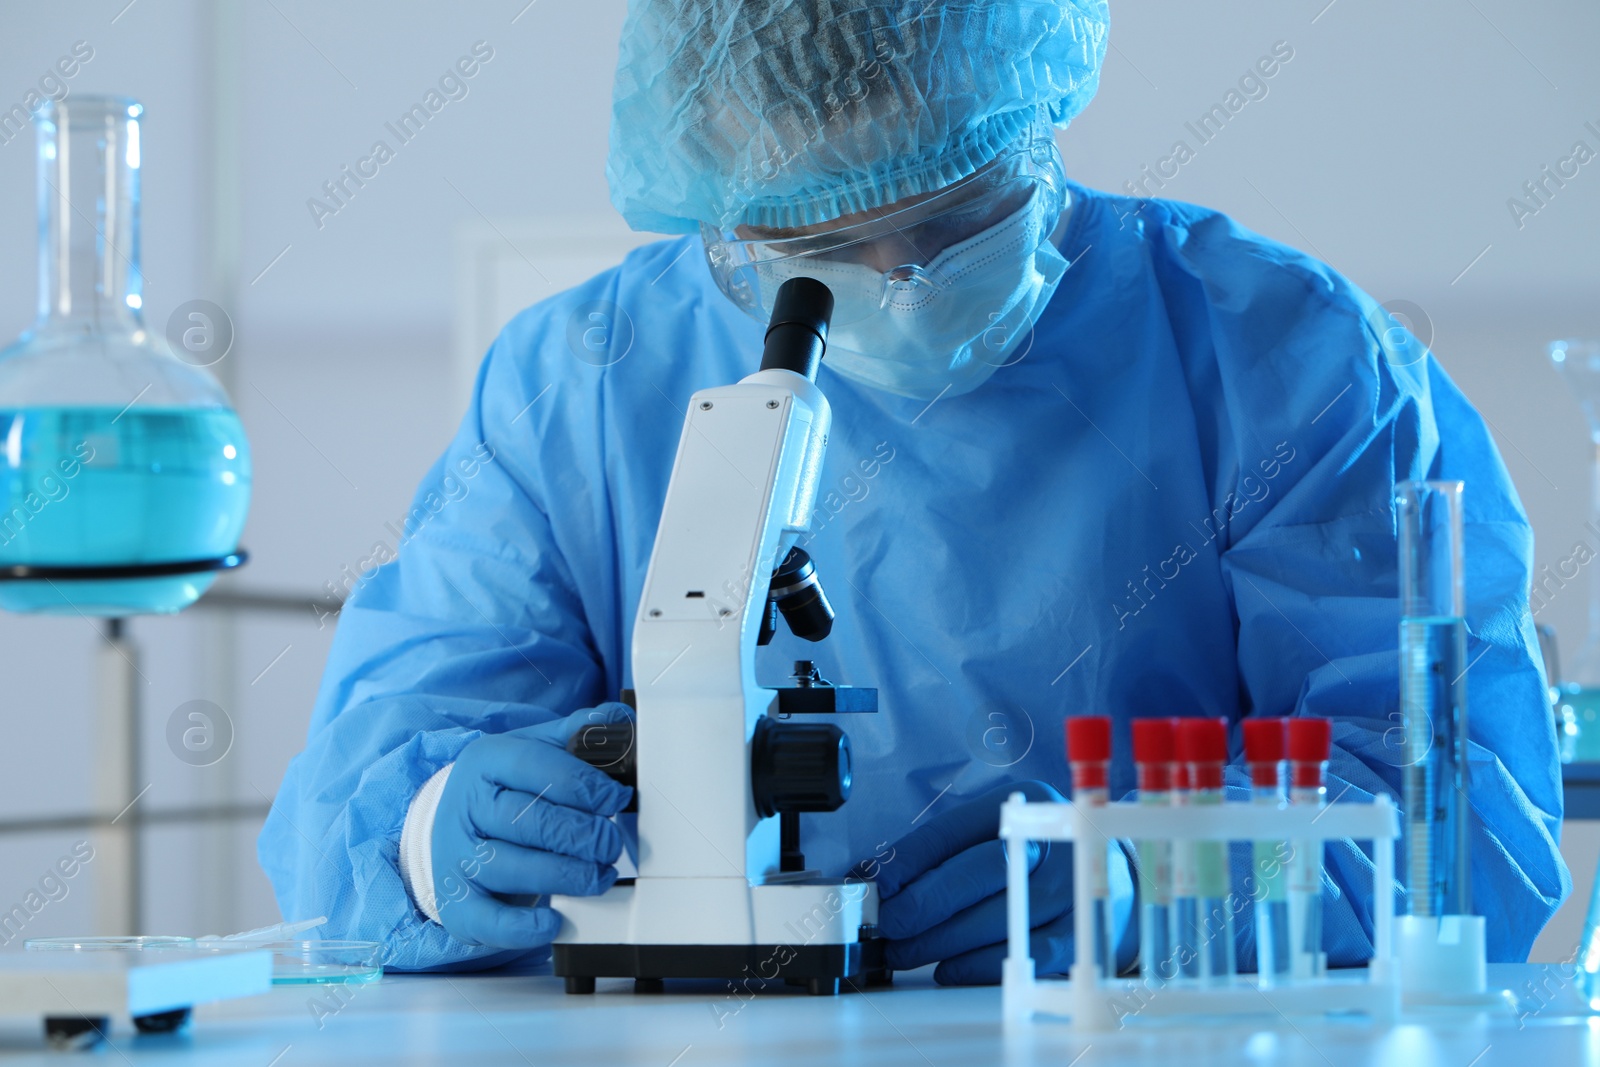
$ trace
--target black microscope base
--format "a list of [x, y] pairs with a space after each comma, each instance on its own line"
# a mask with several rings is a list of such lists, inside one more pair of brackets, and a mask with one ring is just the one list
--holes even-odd
[[804, 985], [812, 995], [837, 995], [841, 980], [854, 987], [889, 983], [892, 977], [884, 959], [883, 940], [820, 945], [663, 945], [557, 943], [553, 947], [553, 973], [564, 978], [567, 994], [593, 993], [597, 977], [634, 977], [638, 993], [660, 991], [661, 980], [671, 978], [726, 979], [753, 993], [776, 984]]

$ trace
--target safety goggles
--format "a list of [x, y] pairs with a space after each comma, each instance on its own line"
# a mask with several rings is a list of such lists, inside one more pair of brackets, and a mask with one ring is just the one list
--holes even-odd
[[798, 231], [764, 232], [752, 226], [724, 232], [702, 227], [708, 263], [719, 288], [739, 307], [761, 323], [769, 320], [777, 287], [790, 277], [811, 273], [825, 281], [847, 264], [853, 280], [866, 274], [870, 281], [835, 288], [834, 326], [855, 323], [887, 307], [917, 304], [962, 284], [970, 274], [956, 275], [941, 268], [941, 255], [1027, 209], [1041, 222], [1029, 228], [1035, 242], [1047, 239], [1062, 211], [1065, 179], [1061, 158], [1048, 125], [1031, 129], [1018, 144], [966, 178], [893, 211], [873, 217], [871, 212], [846, 217], [838, 223]]

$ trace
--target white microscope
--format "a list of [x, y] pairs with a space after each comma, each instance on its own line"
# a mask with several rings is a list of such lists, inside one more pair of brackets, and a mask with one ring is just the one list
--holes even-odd
[[806, 661], [797, 662], [794, 686], [775, 689], [756, 684], [755, 649], [772, 639], [780, 612], [795, 635], [816, 642], [829, 634], [833, 614], [799, 539], [808, 530], [830, 425], [830, 407], [815, 382], [834, 302], [825, 284], [795, 277], [778, 289], [759, 371], [732, 385], [698, 391], [690, 400], [633, 632], [632, 667], [636, 724], [600, 724], [579, 732], [568, 749], [636, 790], [638, 873], [596, 897], [553, 896], [551, 903], [565, 920], [553, 947], [553, 973], [564, 976], [568, 993], [593, 993], [597, 977], [633, 977], [636, 991], [659, 991], [665, 978], [705, 978], [803, 985], [815, 996], [890, 979], [876, 929], [878, 902], [875, 884], [855, 878], [827, 878], [805, 867], [799, 839], [799, 813], [835, 811], [848, 799], [851, 783], [850, 746], [841, 728], [814, 716], [876, 710], [876, 690], [832, 686]]

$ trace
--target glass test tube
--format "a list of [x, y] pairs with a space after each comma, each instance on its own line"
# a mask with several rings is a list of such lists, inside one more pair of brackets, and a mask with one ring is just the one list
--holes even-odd
[[[1190, 904], [1189, 912], [1179, 911], [1180, 957], [1193, 957], [1184, 969], [1205, 986], [1230, 982], [1236, 973], [1235, 946], [1230, 897], [1230, 875], [1227, 842], [1218, 841], [1191, 841], [1185, 874], [1181, 863], [1175, 862], [1175, 879], [1183, 888], [1174, 890], [1178, 905]], [[1180, 720], [1177, 735], [1178, 760], [1187, 767], [1187, 802], [1196, 806], [1221, 805], [1224, 801], [1224, 770], [1228, 757], [1227, 722], [1218, 718], [1192, 718]]]
[[[1172, 871], [1173, 853], [1171, 840], [1154, 839], [1134, 842], [1139, 867], [1140, 931], [1140, 975], [1147, 986], [1161, 985], [1177, 977], [1171, 934]], [[1142, 719], [1132, 722], [1132, 736], [1140, 804], [1165, 807], [1171, 804], [1173, 741], [1171, 721], [1166, 719]]]
[[[1108, 771], [1111, 752], [1111, 722], [1108, 716], [1075, 716], [1066, 721], [1067, 752], [1072, 779], [1072, 799], [1077, 805], [1102, 807], [1108, 802]], [[1114, 977], [1116, 973], [1115, 945], [1113, 937], [1107, 864], [1107, 847], [1118, 847], [1113, 843], [1097, 845], [1091, 858], [1093, 914], [1092, 925], [1095, 941], [1095, 961], [1101, 977]], [[1079, 842], [1074, 847], [1082, 847], [1087, 843]]]
[[[1185, 981], [1197, 980], [1199, 975], [1198, 959], [1189, 934], [1196, 922], [1197, 908], [1195, 890], [1194, 841], [1178, 839], [1172, 842], [1172, 898], [1170, 915], [1172, 966], [1174, 976]], [[1185, 807], [1189, 802], [1189, 767], [1177, 752], [1180, 718], [1168, 719], [1172, 726], [1174, 754], [1171, 776], [1171, 804], [1176, 807]]]
[[[1289, 869], [1288, 904], [1290, 931], [1290, 977], [1297, 980], [1321, 977], [1326, 971], [1326, 957], [1322, 947], [1322, 891], [1323, 849], [1321, 840], [1294, 841]], [[1324, 806], [1326, 802], [1326, 769], [1331, 746], [1331, 725], [1329, 720], [1318, 718], [1292, 718], [1288, 724], [1288, 750], [1291, 778], [1290, 803], [1296, 805]]]
[[[1252, 856], [1254, 868], [1252, 872], [1258, 983], [1263, 989], [1281, 985], [1289, 972], [1290, 948], [1287, 897], [1288, 879], [1285, 864], [1290, 853], [1287, 842], [1258, 840], [1253, 843]], [[1252, 718], [1242, 723], [1245, 756], [1252, 782], [1252, 804], [1281, 809], [1286, 803], [1283, 768], [1286, 755], [1287, 735], [1285, 720], [1281, 718]]]
[[1463, 808], [1468, 791], [1465, 595], [1463, 579], [1462, 482], [1441, 482], [1407, 482], [1398, 487], [1396, 501], [1399, 513], [1401, 616], [1400, 631], [1401, 711], [1406, 750], [1402, 779], [1405, 826], [1405, 886], [1408, 913], [1419, 916], [1471, 913], [1467, 841], [1468, 827]]

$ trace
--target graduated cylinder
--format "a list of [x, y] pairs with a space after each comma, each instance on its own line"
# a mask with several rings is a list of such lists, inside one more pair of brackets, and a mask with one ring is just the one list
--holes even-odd
[[1403, 797], [1405, 824], [1405, 881], [1409, 913], [1416, 916], [1468, 915], [1471, 911], [1465, 803], [1469, 793], [1467, 748], [1466, 639], [1463, 552], [1462, 482], [1456, 481], [1412, 481], [1399, 485], [1396, 498], [1399, 524], [1401, 617], [1400, 630], [1401, 711], [1404, 739]]

